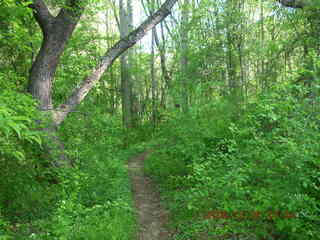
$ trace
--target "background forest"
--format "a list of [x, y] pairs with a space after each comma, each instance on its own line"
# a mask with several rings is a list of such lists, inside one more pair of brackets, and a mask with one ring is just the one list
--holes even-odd
[[[0, 0], [0, 240], [72, 240], [132, 240], [138, 230], [126, 161], [140, 152], [153, 149], [144, 166], [145, 173], [157, 183], [163, 201], [171, 216], [168, 226], [173, 233], [170, 239], [181, 240], [222, 239], [287, 240], [320, 239], [320, 39], [320, 6], [318, 1], [290, 0], [168, 0], [164, 3], [157, 0], [85, 0], [36, 0], [30, 1]], [[239, 213], [231, 218], [225, 213]]]

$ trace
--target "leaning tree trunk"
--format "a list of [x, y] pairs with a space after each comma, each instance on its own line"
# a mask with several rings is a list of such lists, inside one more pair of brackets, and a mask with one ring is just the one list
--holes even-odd
[[[88, 93], [99, 80], [103, 74], [121, 54], [134, 45], [147, 34], [146, 33], [170, 14], [171, 9], [178, 0], [168, 0], [153, 14], [149, 17], [135, 30], [120, 40], [111, 48], [107, 51], [95, 68], [81, 83], [79, 87], [75, 88], [73, 92], [66, 102], [53, 109], [53, 105], [51, 96], [54, 77], [59, 60], [68, 40], [71, 36], [78, 22], [83, 11], [84, 1], [76, 0], [67, 0], [65, 6], [56, 17], [52, 16], [49, 11], [43, 0], [33, 0], [33, 3], [28, 6], [34, 10], [34, 15], [42, 30], [44, 37], [41, 49], [34, 63], [30, 72], [30, 80], [28, 89], [35, 98], [39, 100], [40, 104], [40, 108], [48, 116], [50, 124], [42, 129], [47, 132], [47, 142], [53, 144], [47, 144], [48, 151], [53, 154], [63, 149], [63, 145], [59, 140], [56, 133], [56, 127], [62, 123], [70, 112], [76, 108], [84, 99]], [[56, 161], [54, 165], [61, 166], [70, 166], [70, 162], [65, 159], [62, 154]]]
[[71, 95], [64, 104], [62, 104], [54, 110], [54, 120], [57, 125], [61, 124], [70, 112], [76, 108], [82, 101], [93, 87], [99, 80], [103, 74], [121, 54], [134, 45], [141, 39], [146, 35], [146, 33], [163, 20], [167, 16], [170, 14], [172, 8], [177, 1], [178, 0], [166, 0], [160, 8], [143, 22], [141, 25], [124, 38], [119, 40], [114, 46], [107, 51], [95, 68], [88, 76], [84, 78], [79, 87], [75, 89]]

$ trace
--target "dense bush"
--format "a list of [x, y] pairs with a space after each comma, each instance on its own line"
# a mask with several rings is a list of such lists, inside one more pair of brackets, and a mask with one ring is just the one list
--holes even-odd
[[160, 182], [174, 217], [174, 222], [181, 234], [176, 239], [197, 239], [203, 235], [214, 237], [220, 236], [241, 236], [253, 239], [316, 239], [319, 234], [320, 215], [319, 204], [320, 199], [319, 190], [320, 142], [318, 109], [317, 105], [310, 105], [310, 99], [291, 95], [292, 90], [304, 94], [301, 88], [282, 88], [274, 90], [272, 94], [264, 94], [253, 100], [246, 106], [242, 106], [235, 110], [228, 102], [211, 103], [201, 107], [199, 111], [190, 113], [187, 119], [178, 118], [168, 124], [159, 137], [166, 135], [168, 139], [163, 141], [165, 146], [155, 152], [146, 165], [146, 170]]
[[39, 161], [38, 159], [41, 140], [40, 132], [36, 130], [35, 120], [38, 116], [36, 109], [36, 104], [30, 96], [25, 95], [12, 91], [2, 91], [0, 95], [0, 163], [1, 174], [0, 185], [1, 192], [0, 199], [1, 213], [12, 218], [29, 218], [37, 211], [37, 207], [41, 208], [47, 203], [40, 201], [39, 194], [43, 193], [45, 186], [36, 185], [36, 177], [39, 173], [38, 168]]
[[59, 182], [59, 190], [55, 207], [50, 216], [33, 221], [21, 239], [41, 239], [45, 240], [62, 239], [78, 240], [85, 239], [131, 239], [135, 229], [135, 221], [131, 205], [131, 195], [125, 163], [131, 153], [122, 149], [120, 136], [122, 131], [120, 122], [118, 117], [111, 117], [98, 108], [93, 109], [91, 104], [84, 106], [77, 112], [70, 116], [70, 120], [59, 129], [60, 135], [65, 144], [65, 148], [68, 155], [74, 162], [75, 167], [71, 169], [62, 169], [58, 170]]
[[111, 117], [98, 108], [93, 109], [90, 103], [71, 116], [69, 121], [59, 130], [59, 134], [64, 143], [67, 155], [74, 163], [75, 167], [70, 169], [58, 169], [48, 168], [46, 156], [41, 148], [41, 133], [37, 130], [36, 121], [41, 118], [35, 107], [36, 103], [28, 96], [14, 92], [4, 91], [0, 96], [0, 166], [1, 170], [0, 187], [0, 239], [49, 239], [130, 239], [135, 230], [135, 222], [131, 205], [131, 194], [129, 186], [125, 162], [132, 152], [123, 150], [121, 138], [122, 133], [121, 122], [118, 117]]
[[[122, 133], [121, 122], [118, 117], [112, 117], [99, 108], [93, 108], [89, 103], [81, 109], [84, 114], [76, 113], [70, 118], [69, 125], [67, 122], [60, 131], [64, 133], [66, 148], [71, 153], [69, 154], [76, 162], [78, 167], [75, 177], [77, 178], [72, 180], [67, 178], [65, 184], [67, 192], [60, 204], [54, 219], [54, 231], [56, 235], [68, 239], [131, 239], [131, 235], [134, 231], [134, 221], [133, 212], [131, 208], [131, 194], [128, 182], [127, 172], [124, 166], [129, 154], [128, 152], [123, 150], [121, 146], [122, 144], [120, 137]], [[65, 222], [58, 221], [63, 218]]]

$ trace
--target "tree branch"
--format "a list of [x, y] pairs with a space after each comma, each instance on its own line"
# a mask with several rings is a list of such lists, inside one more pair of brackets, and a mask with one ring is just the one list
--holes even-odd
[[50, 12], [43, 0], [33, 0], [33, 3], [28, 5], [28, 7], [34, 10], [34, 16], [36, 20], [40, 26], [42, 30], [43, 31], [45, 32], [49, 30], [51, 24], [54, 19], [53, 15]]
[[306, 0], [278, 0], [279, 3], [286, 7], [297, 8], [303, 8], [307, 6], [308, 5]]
[[53, 115], [56, 125], [61, 124], [67, 115], [85, 98], [88, 93], [99, 80], [103, 74], [121, 54], [131, 47], [135, 44], [146, 35], [146, 33], [163, 20], [167, 16], [171, 13], [171, 9], [178, 0], [166, 0], [164, 4], [153, 14], [146, 19], [138, 28], [131, 32], [128, 36], [124, 38], [119, 40], [114, 46], [107, 51], [91, 74], [86, 77], [81, 83], [79, 87], [75, 89], [71, 95], [66, 102], [53, 111]]
[[84, 10], [87, 3], [86, 1], [76, 0], [67, 0], [65, 6], [66, 4], [66, 6], [62, 8], [56, 18], [57, 18], [58, 22], [60, 20], [64, 21], [68, 20], [70, 23], [74, 23], [78, 21]]
[[118, 27], [119, 30], [120, 28], [120, 22], [119, 17], [116, 10], [116, 4], [114, 0], [111, 0], [110, 2], [112, 6], [113, 13]]

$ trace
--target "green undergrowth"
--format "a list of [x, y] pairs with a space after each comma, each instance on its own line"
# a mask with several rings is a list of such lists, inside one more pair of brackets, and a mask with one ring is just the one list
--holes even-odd
[[[7, 197], [12, 203], [8, 203], [8, 209], [0, 208], [0, 239], [28, 240], [26, 239], [48, 240], [132, 240], [135, 233], [135, 221], [132, 204], [132, 199], [126, 165], [127, 159], [142, 150], [141, 146], [128, 149], [123, 149], [122, 138], [123, 134], [119, 117], [112, 117], [89, 104], [81, 107], [79, 112], [72, 114], [59, 130], [59, 134], [65, 145], [65, 149], [69, 158], [73, 160], [74, 168], [58, 170], [42, 166], [46, 156], [33, 154], [29, 154], [32, 162], [22, 162], [18, 159], [14, 162], [16, 166], [8, 166], [5, 173], [10, 176], [11, 183], [1, 182], [1, 186], [8, 190]], [[13, 133], [11, 145], [28, 144], [28, 136], [15, 137]], [[8, 157], [5, 152], [1, 152], [4, 165]], [[36, 169], [38, 165], [41, 171], [27, 172], [31, 169]], [[6, 203], [1, 194], [2, 206]], [[18, 127], [13, 127], [12, 131], [18, 131]], [[25, 139], [26, 143], [15, 142]], [[14, 167], [19, 175], [13, 173]], [[12, 130], [8, 125], [8, 134]], [[19, 192], [26, 194], [19, 196]], [[81, 114], [82, 111], [90, 113]], [[25, 177], [22, 171], [26, 171]]]
[[171, 214], [171, 227], [176, 233], [174, 240], [221, 239], [252, 239], [285, 240], [320, 239], [320, 170], [320, 138], [319, 99], [306, 98], [305, 89], [297, 87], [279, 87], [272, 92], [261, 95], [246, 105], [235, 105], [223, 99], [190, 109], [189, 115], [173, 114], [167, 122], [163, 124], [156, 138], [161, 147], [157, 148], [147, 160], [145, 164], [145, 170], [160, 186], [163, 197]]

